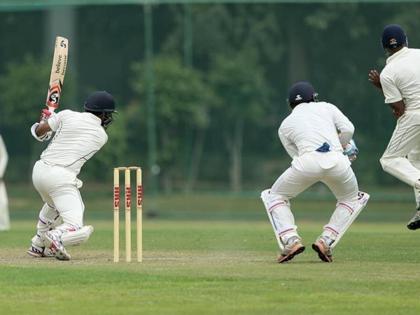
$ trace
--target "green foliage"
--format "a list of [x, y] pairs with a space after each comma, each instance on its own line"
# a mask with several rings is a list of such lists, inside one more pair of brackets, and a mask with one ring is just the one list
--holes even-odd
[[[155, 92], [156, 129], [158, 137], [158, 164], [168, 172], [176, 170], [182, 162], [180, 155], [182, 150], [183, 140], [181, 134], [185, 128], [204, 128], [209, 124], [208, 108], [213, 105], [214, 99], [211, 91], [204, 83], [201, 74], [192, 68], [184, 67], [181, 63], [178, 58], [163, 56], [159, 56], [154, 60]], [[133, 88], [135, 92], [141, 100], [142, 106], [134, 107], [134, 111], [138, 111], [138, 114], [130, 115], [132, 120], [138, 117], [139, 123], [143, 125], [147, 123], [148, 113], [146, 106], [147, 84], [145, 76], [146, 68], [144, 63], [134, 63], [133, 68], [134, 77], [133, 80]], [[133, 126], [137, 130], [142, 126]]]
[[218, 98], [219, 118], [226, 121], [228, 127], [233, 120], [240, 119], [258, 124], [267, 109], [269, 90], [265, 81], [263, 68], [259, 64], [252, 55], [244, 51], [241, 51], [231, 55], [220, 55], [215, 58], [209, 77], [210, 84]]
[[28, 125], [32, 122], [36, 121], [39, 117], [39, 113], [43, 106], [42, 102], [45, 101], [49, 79], [49, 73], [51, 66], [36, 60], [30, 56], [26, 56], [22, 63], [11, 63], [7, 65], [6, 73], [0, 76], [0, 101], [2, 105], [2, 117], [13, 117], [13, 119], [4, 119], [3, 123], [6, 125]]

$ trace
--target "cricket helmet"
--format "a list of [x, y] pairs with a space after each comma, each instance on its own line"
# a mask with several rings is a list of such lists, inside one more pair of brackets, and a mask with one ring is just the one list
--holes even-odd
[[96, 91], [89, 95], [84, 104], [84, 108], [86, 111], [98, 113], [111, 113], [115, 112], [115, 103], [114, 99], [112, 95], [105, 91]]
[[403, 29], [400, 25], [395, 24], [391, 24], [386, 26], [385, 27], [382, 34], [382, 45], [384, 49], [393, 49], [402, 46], [407, 46], [408, 44], [407, 37]]
[[290, 87], [289, 92], [288, 102], [291, 108], [293, 108], [299, 104], [301, 103], [313, 101], [317, 101], [317, 95], [318, 95], [315, 91], [314, 87], [309, 82], [305, 81], [299, 81], [294, 84]]

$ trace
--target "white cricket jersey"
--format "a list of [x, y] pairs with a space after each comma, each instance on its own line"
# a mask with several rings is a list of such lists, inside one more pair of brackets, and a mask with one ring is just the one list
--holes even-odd
[[343, 151], [342, 146], [348, 143], [352, 138], [354, 131], [354, 126], [346, 116], [334, 105], [326, 102], [311, 102], [300, 104], [295, 107], [290, 115], [283, 120], [278, 132], [281, 141], [286, 150], [292, 158], [302, 155], [309, 152], [313, 152], [322, 147], [324, 143], [328, 144], [331, 151]]
[[61, 166], [66, 168], [77, 174], [79, 174], [81, 168], [87, 160], [89, 160], [107, 141], [108, 137], [104, 129], [101, 125], [101, 119], [93, 114], [85, 112], [77, 112], [69, 110], [64, 110], [56, 114], [53, 114], [48, 120], [48, 124], [55, 134], [48, 146], [41, 154], [41, 160], [47, 164]]
[[380, 74], [380, 80], [385, 98], [385, 103], [392, 103], [403, 100], [406, 107], [406, 111], [420, 110], [420, 49], [412, 49], [405, 47], [387, 58], [385, 67]]

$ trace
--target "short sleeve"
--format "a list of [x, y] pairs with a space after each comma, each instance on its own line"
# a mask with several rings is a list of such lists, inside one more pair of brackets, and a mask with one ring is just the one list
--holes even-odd
[[402, 97], [400, 92], [394, 81], [389, 75], [381, 73], [380, 78], [381, 83], [383, 92], [385, 99], [385, 103], [390, 104], [390, 103], [394, 103], [402, 100]]
[[63, 116], [65, 111], [63, 111], [56, 114], [53, 113], [48, 120], [48, 125], [50, 126], [51, 130], [55, 132], [59, 127], [62, 121]]
[[288, 139], [288, 138], [285, 134], [282, 127], [280, 127], [278, 131], [278, 134], [281, 142], [286, 151], [289, 155], [292, 159], [293, 158], [298, 155], [298, 149], [294, 143]]

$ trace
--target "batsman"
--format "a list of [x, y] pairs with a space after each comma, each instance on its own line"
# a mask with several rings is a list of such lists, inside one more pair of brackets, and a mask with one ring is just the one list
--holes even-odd
[[317, 182], [322, 182], [331, 190], [337, 199], [336, 207], [329, 221], [324, 227], [322, 233], [312, 246], [322, 261], [327, 262], [332, 262], [332, 250], [368, 201], [370, 195], [359, 191], [357, 180], [351, 166], [351, 161], [356, 158], [358, 151], [352, 139], [354, 131], [354, 126], [346, 116], [334, 105], [326, 102], [318, 102], [314, 87], [308, 82], [302, 81], [294, 84], [289, 91], [289, 105], [292, 109], [291, 114], [282, 122], [278, 132], [282, 144], [293, 160], [290, 167], [277, 179], [270, 189], [264, 190], [261, 195], [281, 251], [277, 261], [281, 263], [288, 261], [305, 250], [302, 240], [297, 231], [297, 227], [290, 206], [290, 200]]
[[40, 159], [35, 163], [32, 176], [33, 184], [41, 197], [44, 203], [40, 211], [36, 234], [32, 239], [28, 254], [35, 257], [43, 257], [54, 256], [60, 260], [70, 260], [70, 256], [66, 249], [67, 246], [78, 245], [87, 240], [93, 231], [93, 226], [83, 226], [84, 204], [79, 191], [82, 186], [82, 181], [77, 178], [83, 165], [97, 152], [101, 149], [108, 139], [106, 130], [113, 120], [112, 116], [115, 111], [115, 102], [111, 94], [104, 91], [97, 91], [89, 96], [84, 105], [84, 112], [65, 110], [55, 113], [45, 108], [42, 112], [40, 121], [32, 125], [31, 132], [34, 138], [41, 142], [47, 141], [52, 138], [47, 147], [42, 153]]

